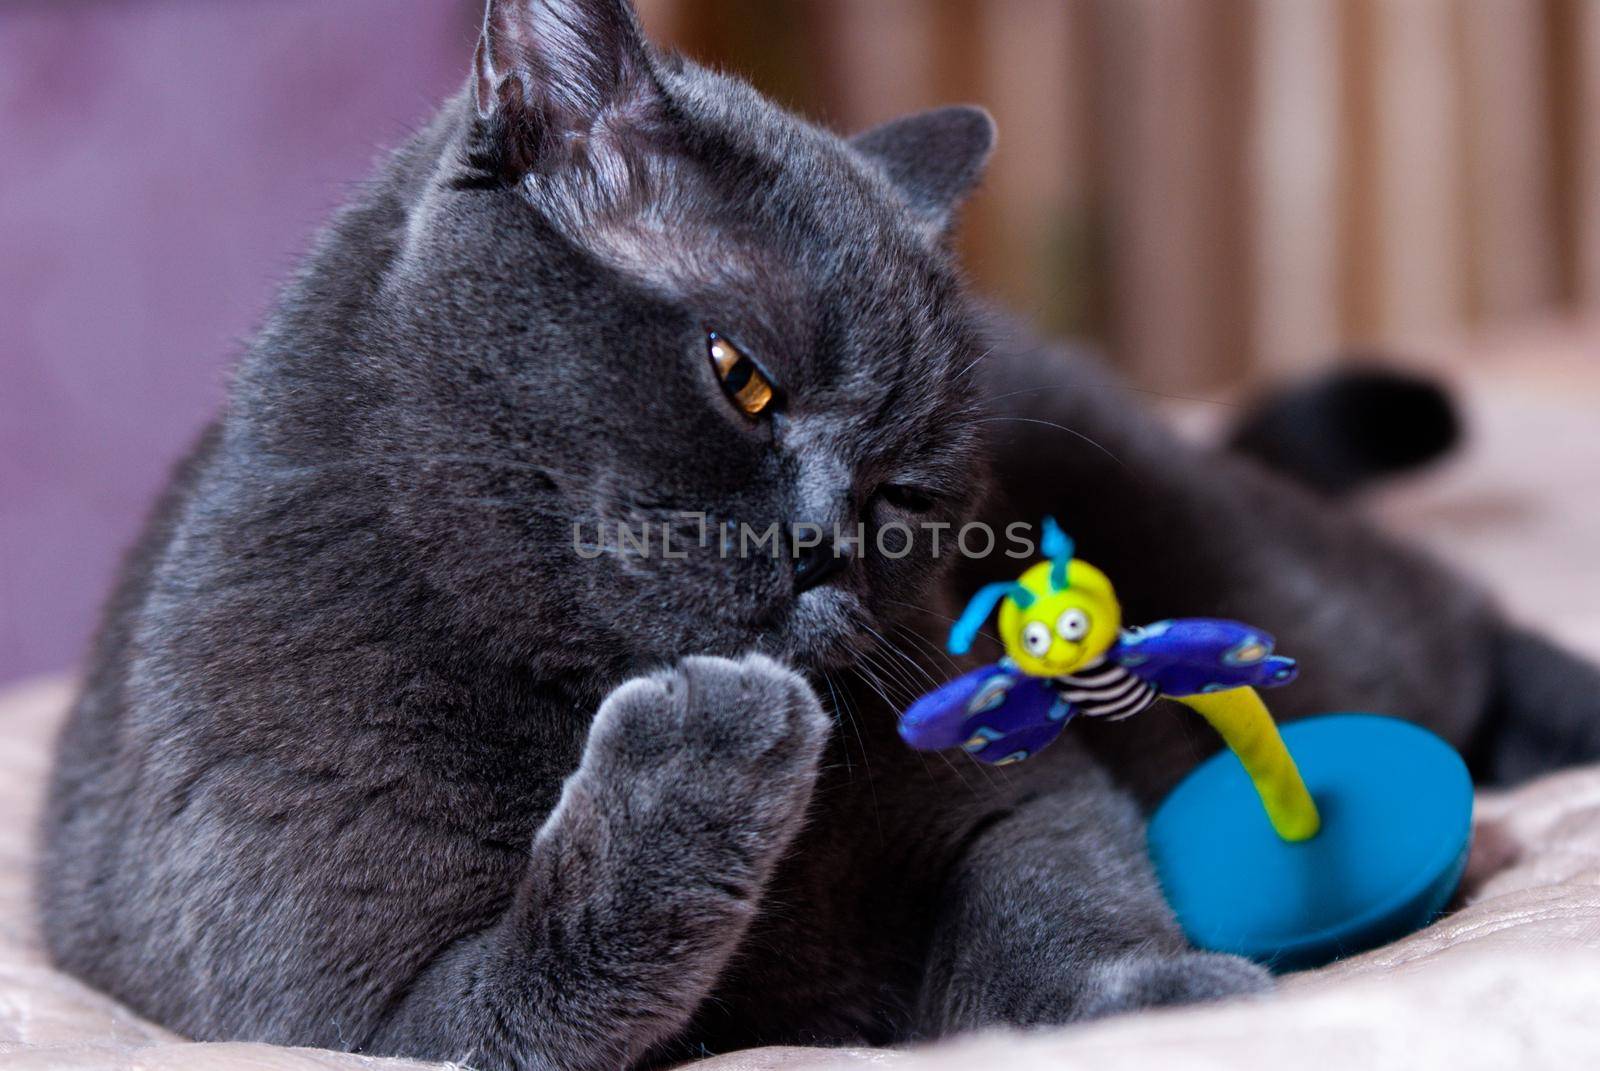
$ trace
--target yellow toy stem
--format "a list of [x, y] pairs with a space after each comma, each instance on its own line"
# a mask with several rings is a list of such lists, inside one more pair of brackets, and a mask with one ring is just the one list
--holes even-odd
[[1221, 691], [1172, 698], [1194, 710], [1207, 720], [1237, 757], [1253, 783], [1275, 831], [1284, 841], [1297, 842], [1313, 838], [1321, 828], [1319, 812], [1259, 693], [1249, 686]]

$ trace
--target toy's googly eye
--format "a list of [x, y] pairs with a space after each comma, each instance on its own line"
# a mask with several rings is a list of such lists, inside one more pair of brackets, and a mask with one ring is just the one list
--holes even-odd
[[1035, 657], [1043, 657], [1048, 651], [1053, 641], [1049, 628], [1042, 622], [1034, 621], [1029, 623], [1022, 629], [1022, 642], [1025, 649], [1029, 654]]
[[1059, 618], [1056, 625], [1056, 631], [1061, 638], [1070, 642], [1076, 642], [1082, 640], [1090, 630], [1090, 621], [1088, 616], [1082, 609], [1067, 609]]

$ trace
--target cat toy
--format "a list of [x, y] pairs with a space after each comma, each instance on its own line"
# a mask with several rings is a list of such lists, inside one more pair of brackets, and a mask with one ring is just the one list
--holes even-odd
[[1075, 716], [1129, 719], [1166, 697], [1201, 714], [1228, 747], [1192, 771], [1156, 810], [1147, 828], [1150, 855], [1168, 901], [1194, 945], [1248, 956], [1280, 971], [1310, 967], [1381, 944], [1423, 926], [1441, 911], [1461, 879], [1470, 833], [1472, 786], [1463, 761], [1447, 743], [1414, 724], [1366, 713], [1326, 714], [1278, 729], [1258, 690], [1288, 684], [1298, 675], [1295, 660], [1275, 653], [1273, 636], [1241, 622], [1195, 617], [1126, 628], [1112, 583], [1098, 568], [1076, 558], [1073, 541], [1048, 517], [1039, 543], [1046, 558], [1012, 581], [982, 587], [952, 628], [947, 649], [964, 655], [995, 610], [1005, 657], [957, 678], [915, 702], [900, 718], [900, 736], [917, 750], [960, 749], [979, 761], [1000, 766], [1023, 761], [1051, 744]]

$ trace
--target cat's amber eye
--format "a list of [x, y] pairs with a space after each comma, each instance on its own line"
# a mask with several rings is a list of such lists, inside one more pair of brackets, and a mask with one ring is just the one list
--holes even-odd
[[707, 337], [709, 355], [716, 374], [726, 394], [740, 410], [750, 417], [759, 416], [769, 408], [775, 400], [776, 392], [772, 384], [752, 360], [727, 339], [711, 331]]

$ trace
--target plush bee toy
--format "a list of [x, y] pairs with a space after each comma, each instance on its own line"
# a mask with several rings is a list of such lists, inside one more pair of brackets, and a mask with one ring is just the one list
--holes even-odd
[[952, 654], [966, 654], [983, 623], [999, 608], [999, 632], [1007, 657], [961, 676], [913, 704], [901, 717], [900, 736], [919, 750], [962, 749], [982, 762], [1004, 765], [1024, 760], [1051, 743], [1075, 715], [1121, 719], [1137, 714], [1165, 696], [1201, 712], [1233, 748], [1256, 785], [1275, 829], [1287, 841], [1314, 836], [1320, 823], [1314, 805], [1255, 688], [1283, 685], [1296, 677], [1295, 661], [1273, 653], [1274, 638], [1259, 629], [1234, 621], [1195, 618], [1163, 621], [1124, 629], [1115, 590], [1103, 572], [1074, 556], [1074, 544], [1052, 519], [1045, 518], [1040, 546], [1048, 559], [1029, 568], [1017, 581], [991, 584], [978, 591], [954, 626], [947, 645]]
[[996, 609], [1005, 658], [958, 678], [914, 703], [901, 717], [900, 735], [918, 750], [961, 748], [981, 762], [1004, 764], [1024, 760], [1052, 742], [1075, 715], [1126, 719], [1165, 696], [1198, 712], [1215, 728], [1232, 752], [1215, 755], [1190, 772], [1148, 818], [1146, 837], [1153, 869], [1180, 924], [1195, 946], [1246, 955], [1280, 971], [1315, 966], [1383, 943], [1428, 923], [1446, 906], [1463, 873], [1470, 836], [1473, 789], [1465, 764], [1447, 743], [1418, 726], [1393, 718], [1354, 712], [1324, 714], [1296, 722], [1281, 733], [1256, 691], [1295, 679], [1295, 662], [1273, 653], [1273, 637], [1248, 625], [1226, 620], [1182, 619], [1125, 629], [1113, 586], [1102, 572], [1075, 558], [1073, 542], [1048, 518], [1040, 544], [1048, 560], [1030, 567], [1016, 582], [989, 585], [978, 592], [951, 631], [949, 650], [962, 655]]

